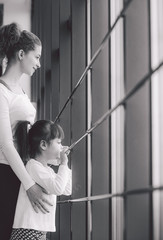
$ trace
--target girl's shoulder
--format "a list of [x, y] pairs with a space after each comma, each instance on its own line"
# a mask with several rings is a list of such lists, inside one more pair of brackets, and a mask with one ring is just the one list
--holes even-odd
[[26, 166], [27, 167], [34, 166], [32, 165], [41, 166], [41, 162], [40, 164], [39, 162], [32, 158], [28, 160]]
[[27, 162], [26, 167], [26, 168], [28, 172], [31, 176], [42, 176], [49, 175], [51, 172], [51, 170], [49, 170], [49, 167], [46, 167], [42, 165], [42, 164], [34, 159], [31, 159]]
[[34, 160], [36, 159], [32, 159], [28, 160], [28, 161], [26, 165], [27, 170], [36, 169], [40, 169], [38, 170], [42, 169], [44, 172], [47, 168], [46, 167], [41, 164], [43, 163], [39, 163], [41, 162]]

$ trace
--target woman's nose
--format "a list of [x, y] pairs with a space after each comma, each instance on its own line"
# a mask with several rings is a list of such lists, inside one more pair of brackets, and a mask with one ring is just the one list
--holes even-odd
[[40, 68], [41, 66], [40, 61], [38, 61], [37, 66], [37, 68]]

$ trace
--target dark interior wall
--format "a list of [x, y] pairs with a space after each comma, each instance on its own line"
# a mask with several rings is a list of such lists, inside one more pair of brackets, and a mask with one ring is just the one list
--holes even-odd
[[[72, 88], [73, 90], [82, 74], [86, 66], [86, 26], [85, 22], [86, 16], [86, 1], [76, 0], [71, 0], [72, 14], [72, 60], [71, 64], [72, 68]], [[71, 119], [72, 117], [71, 126], [71, 141], [73, 142], [79, 139], [83, 135], [86, 130], [86, 78], [80, 86], [75, 93], [72, 99], [71, 112]], [[83, 139], [74, 149], [72, 153], [72, 161], [73, 181], [73, 185], [74, 189], [73, 191], [72, 198], [78, 198], [86, 196], [87, 192], [86, 185], [87, 178], [86, 173], [86, 139]], [[80, 203], [78, 204], [72, 204], [72, 212], [71, 219], [72, 217], [71, 226], [72, 236], [72, 240], [79, 239], [79, 240], [86, 239], [86, 203]]]
[[[86, 2], [78, 0], [73, 1], [67, 0], [55, 0], [41, 1], [34, 0], [32, 3], [32, 31], [38, 35], [42, 41], [43, 49], [41, 60], [41, 70], [32, 78], [32, 100], [37, 102], [37, 119], [49, 118], [55, 120], [59, 112], [62, 108], [76, 84], [85, 68], [86, 64], [86, 27], [85, 23], [86, 15]], [[86, 238], [86, 203], [75, 205], [65, 204], [57, 205], [57, 215], [56, 220], [57, 228], [57, 232], [49, 235], [49, 239], [75, 239], [82, 240]], [[65, 134], [64, 145], [70, 145], [80, 137], [86, 131], [86, 85], [84, 80], [80, 88], [78, 89], [58, 120], [63, 127]], [[74, 198], [86, 196], [86, 140], [84, 139], [71, 153], [70, 159], [71, 159], [70, 163], [73, 173], [73, 192], [72, 197]], [[71, 197], [69, 197], [62, 196], [57, 199], [61, 201]]]

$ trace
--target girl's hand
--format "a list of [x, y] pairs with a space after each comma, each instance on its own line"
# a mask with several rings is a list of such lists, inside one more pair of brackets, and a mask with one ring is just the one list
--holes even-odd
[[68, 163], [68, 159], [67, 155], [68, 155], [70, 151], [68, 151], [68, 146], [63, 146], [62, 150], [60, 154], [60, 160], [62, 165], [67, 165]]
[[45, 203], [51, 206], [53, 206], [49, 201], [44, 198], [43, 192], [47, 194], [48, 193], [37, 184], [35, 184], [26, 191], [29, 199], [36, 213], [37, 212], [38, 213], [39, 209], [42, 213], [46, 213], [49, 212], [49, 211], [45, 205]]

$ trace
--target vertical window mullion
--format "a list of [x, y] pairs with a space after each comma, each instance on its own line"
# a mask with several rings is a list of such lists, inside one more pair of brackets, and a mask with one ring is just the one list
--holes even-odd
[[[151, 100], [152, 93], [152, 89], [151, 78], [150, 76], [149, 89], [149, 133], [150, 137], [149, 142], [150, 147], [149, 148], [149, 184], [152, 188], [152, 98]], [[148, 28], [149, 34], [148, 32], [149, 41], [148, 39], [149, 59], [149, 73], [151, 70], [151, 9], [150, 0], [148, 0]], [[150, 218], [149, 225], [150, 223], [149, 232], [150, 240], [153, 240], [153, 193], [149, 193], [149, 210]]]
[[[88, 197], [91, 196], [91, 192], [92, 176], [92, 169], [91, 150], [91, 137], [90, 133], [87, 137], [87, 195]], [[91, 70], [89, 70], [87, 74], [87, 117], [87, 129], [91, 128], [92, 120], [92, 96], [91, 77]], [[87, 65], [90, 63], [91, 59], [91, 0], [87, 0], [87, 54], [86, 52], [87, 58]], [[87, 203], [87, 240], [90, 240], [91, 238], [92, 224], [92, 218], [91, 203], [89, 200]]]
[[[161, 163], [162, 159], [161, 144], [162, 141], [161, 136], [162, 127], [161, 120], [162, 110], [161, 101], [162, 89], [161, 80], [163, 76], [163, 71], [159, 69], [152, 77], [151, 88], [152, 100], [151, 98], [152, 110], [152, 160], [153, 158], [152, 165], [152, 181], [153, 187], [159, 186], [162, 184], [161, 177], [162, 167]], [[151, 8], [150, 6], [151, 14], [151, 42], [151, 67], [154, 68], [159, 64], [162, 59], [162, 46], [163, 37], [161, 33], [162, 32], [160, 28], [162, 28], [161, 24], [163, 19], [162, 14], [163, 9], [163, 5], [161, 0], [155, 1], [150, 0]], [[162, 235], [161, 228], [161, 192], [157, 191], [153, 193], [153, 239], [157, 240], [161, 239]]]
[[[111, 159], [112, 163], [112, 193], [123, 192], [124, 190], [124, 107], [122, 106], [112, 113], [111, 120], [112, 118], [111, 125], [112, 135], [111, 139], [112, 147], [112, 155]], [[124, 61], [123, 38], [123, 20], [120, 19], [112, 33], [111, 38], [111, 94], [112, 92], [111, 101], [111, 106], [114, 107], [120, 99], [124, 97], [124, 64], [123, 59]], [[124, 220], [124, 216], [123, 198], [112, 199], [112, 240], [118, 240], [122, 239], [124, 226]], [[123, 7], [123, 1], [119, 0], [120, 1], [111, 1], [111, 25], [113, 21], [114, 22], [117, 16]]]

